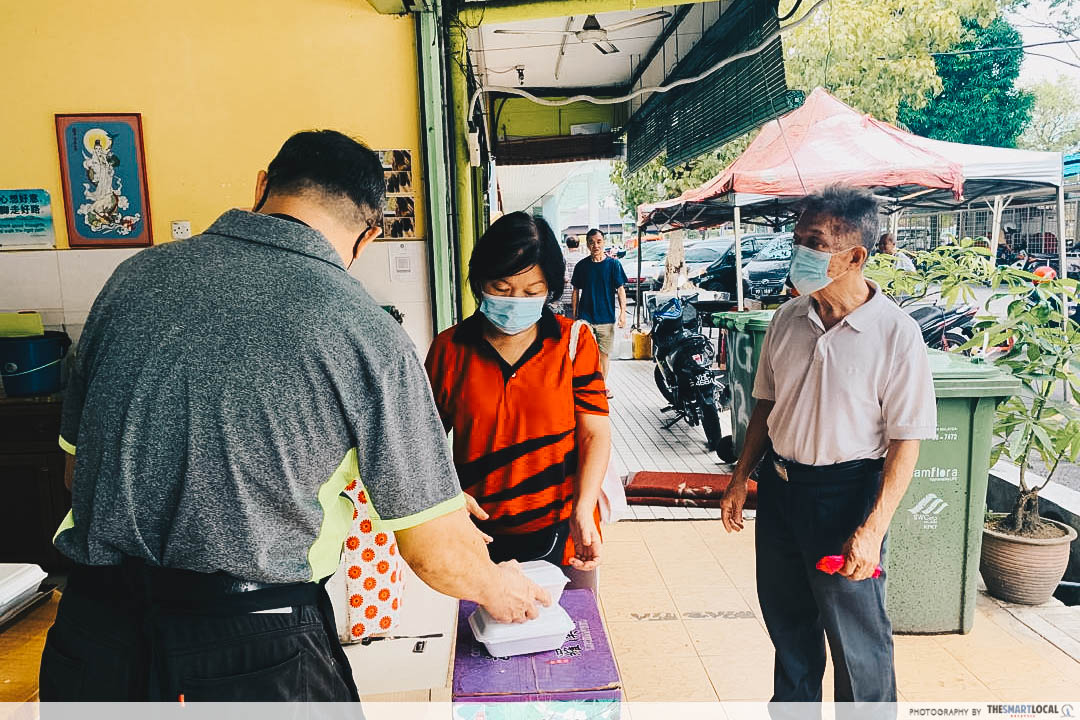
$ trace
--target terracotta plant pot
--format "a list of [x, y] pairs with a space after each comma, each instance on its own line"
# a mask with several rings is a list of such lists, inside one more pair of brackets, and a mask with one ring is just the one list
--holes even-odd
[[1063, 577], [1069, 560], [1071, 542], [1079, 536], [1075, 529], [1061, 522], [1043, 519], [1061, 528], [1067, 533], [1063, 537], [1051, 539], [1036, 539], [1021, 537], [1000, 532], [984, 527], [980, 569], [990, 595], [1005, 601], [1028, 605], [1040, 605], [1048, 601]]

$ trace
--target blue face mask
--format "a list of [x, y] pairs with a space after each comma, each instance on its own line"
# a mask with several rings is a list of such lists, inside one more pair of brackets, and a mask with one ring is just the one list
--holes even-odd
[[789, 274], [791, 283], [800, 295], [808, 295], [821, 290], [829, 285], [833, 279], [828, 274], [829, 265], [833, 254], [827, 252], [815, 250], [801, 245], [794, 245]]
[[496, 328], [507, 335], [515, 335], [523, 332], [538, 322], [548, 299], [544, 296], [536, 297], [518, 297], [496, 296], [484, 293], [482, 301], [479, 309]]

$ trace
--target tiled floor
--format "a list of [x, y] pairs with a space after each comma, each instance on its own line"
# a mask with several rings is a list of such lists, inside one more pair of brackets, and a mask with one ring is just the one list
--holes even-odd
[[[651, 522], [625, 521], [606, 529], [606, 555], [600, 588], [601, 602], [624, 684], [625, 697], [630, 701], [765, 700], [771, 693], [772, 647], [763, 624], [754, 589], [753, 521], [742, 533], [728, 535], [716, 521]], [[974, 630], [968, 635], [896, 636], [896, 668], [902, 701], [1075, 700], [1080, 693], [1080, 664], [1026, 625], [1004, 607], [983, 594], [979, 600]], [[831, 673], [826, 672], [825, 700], [831, 699]]]
[[[639, 470], [692, 472], [699, 473], [730, 472], [730, 466], [721, 463], [715, 454], [706, 450], [704, 432], [701, 427], [691, 427], [683, 420], [667, 430], [662, 425], [673, 416], [660, 410], [667, 404], [655, 386], [652, 361], [617, 361], [613, 362], [609, 385], [616, 396], [611, 402], [611, 416], [615, 465], [620, 477]], [[719, 511], [714, 509], [651, 507], [633, 506], [630, 511], [630, 518], [645, 520], [687, 520], [720, 519]], [[725, 434], [730, 433], [729, 413], [721, 413], [721, 426]]]

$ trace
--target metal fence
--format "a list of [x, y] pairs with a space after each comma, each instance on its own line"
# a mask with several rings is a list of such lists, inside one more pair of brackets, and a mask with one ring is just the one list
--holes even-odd
[[[928, 250], [961, 238], [989, 238], [992, 226], [992, 211], [988, 208], [973, 208], [957, 212], [914, 215], [903, 214], [898, 223], [897, 243], [900, 247], [912, 250]], [[1056, 204], [1009, 206], [1003, 212], [1001, 224], [1002, 234], [1014, 251], [1025, 250], [1029, 253], [1039, 255], [1054, 255], [1058, 253], [1058, 222]], [[1078, 214], [1080, 210], [1080, 201], [1073, 200], [1065, 203], [1066, 248], [1072, 251], [1076, 243]], [[888, 219], [883, 217], [883, 232], [888, 229]]]

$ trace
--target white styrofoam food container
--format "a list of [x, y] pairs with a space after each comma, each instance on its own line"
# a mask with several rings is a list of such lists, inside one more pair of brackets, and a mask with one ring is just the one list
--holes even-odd
[[469, 618], [469, 624], [477, 640], [484, 644], [491, 655], [495, 657], [507, 657], [549, 651], [561, 647], [567, 636], [574, 628], [574, 623], [567, 612], [556, 602], [549, 607], [537, 606], [540, 612], [538, 617], [523, 623], [498, 623], [482, 608], [477, 609]]
[[553, 605], [557, 605], [569, 580], [559, 567], [547, 561], [539, 560], [520, 563], [520, 568], [524, 575], [547, 591], [550, 596]]
[[47, 575], [39, 566], [31, 564], [0, 564], [0, 609], [12, 606], [35, 592]]

